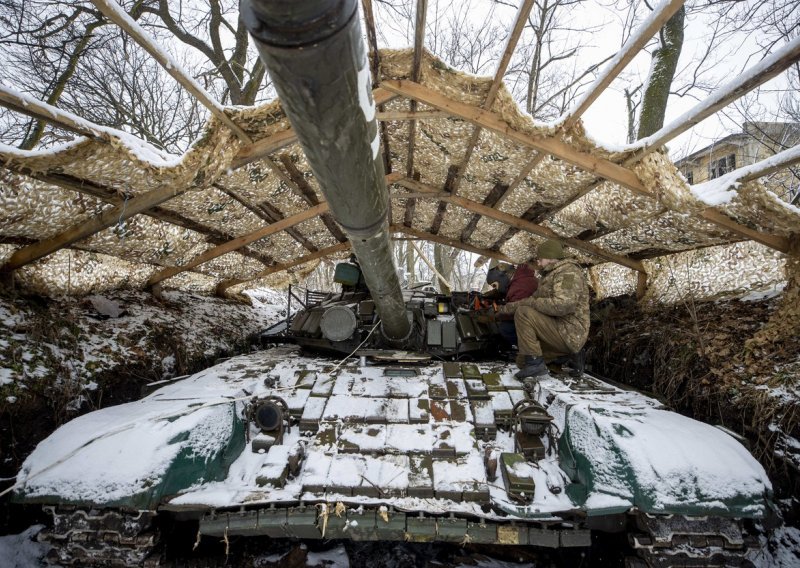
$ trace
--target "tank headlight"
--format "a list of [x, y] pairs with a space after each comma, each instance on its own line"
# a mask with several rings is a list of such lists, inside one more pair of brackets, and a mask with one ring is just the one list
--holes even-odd
[[283, 412], [279, 405], [272, 401], [266, 401], [259, 404], [256, 408], [253, 414], [254, 421], [257, 427], [263, 432], [273, 432], [280, 429], [283, 421]]

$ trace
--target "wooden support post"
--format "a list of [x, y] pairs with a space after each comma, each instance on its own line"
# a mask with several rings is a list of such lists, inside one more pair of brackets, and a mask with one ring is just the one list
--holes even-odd
[[645, 296], [647, 289], [647, 285], [648, 275], [645, 271], [637, 272], [636, 298], [640, 300]]

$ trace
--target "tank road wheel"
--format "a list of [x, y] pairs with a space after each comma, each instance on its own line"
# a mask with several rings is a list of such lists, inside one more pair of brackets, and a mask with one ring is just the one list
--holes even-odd
[[[748, 567], [754, 565], [745, 556], [749, 548], [757, 545], [757, 541], [743, 530], [741, 522], [735, 519], [716, 517], [690, 517], [679, 515], [651, 515], [644, 513], [638, 513], [636, 523], [640, 532], [629, 533], [629, 542], [646, 566], [653, 568], [684, 567]], [[642, 565], [632, 561], [628, 566]]]
[[86, 509], [47, 506], [43, 509], [53, 517], [52, 528], [42, 530], [37, 539], [52, 546], [46, 557], [49, 564], [91, 566], [138, 566], [143, 564], [158, 543], [158, 534], [153, 525], [153, 520], [156, 515], [154, 511], [125, 512], [110, 510]]

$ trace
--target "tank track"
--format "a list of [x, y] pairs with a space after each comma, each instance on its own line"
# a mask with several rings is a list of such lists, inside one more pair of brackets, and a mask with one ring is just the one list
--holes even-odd
[[758, 540], [743, 531], [740, 520], [711, 516], [707, 517], [689, 517], [678, 515], [651, 515], [640, 512], [635, 519], [639, 532], [628, 533], [629, 541], [639, 558], [628, 559], [626, 565], [630, 568], [648, 567], [652, 568], [691, 567], [748, 567], [753, 565], [746, 557], [749, 548], [758, 546]]
[[45, 529], [39, 533], [38, 540], [52, 546], [46, 557], [47, 563], [74, 566], [139, 566], [144, 564], [158, 542], [158, 532], [153, 526], [153, 520], [157, 513], [150, 511], [142, 511], [127, 513], [119, 511], [46, 506], [42, 508], [53, 517], [52, 528]]

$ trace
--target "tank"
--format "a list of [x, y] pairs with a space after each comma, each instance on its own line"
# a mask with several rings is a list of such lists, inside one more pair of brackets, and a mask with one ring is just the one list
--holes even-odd
[[586, 372], [574, 377], [555, 366], [529, 390], [514, 377], [516, 365], [498, 352], [499, 338], [489, 324], [480, 323], [475, 294], [441, 295], [431, 291], [407, 290], [402, 292], [414, 339], [402, 349], [378, 332], [380, 319], [357, 264], [341, 263], [335, 271], [343, 291], [319, 295], [285, 325], [264, 332], [262, 351], [232, 358], [192, 376], [170, 381], [139, 401], [95, 411], [71, 421], [40, 443], [19, 471], [15, 501], [42, 504], [53, 520], [40, 537], [53, 545], [50, 559], [62, 564], [131, 566], [164, 557], [160, 531], [176, 522], [193, 524], [198, 535], [226, 540], [234, 536], [465, 543], [575, 549], [589, 548], [599, 533], [627, 533], [631, 553], [648, 566], [741, 565], [756, 542], [753, 525], [775, 520], [770, 483], [762, 467], [729, 432], [674, 413], [649, 396], [612, 385]]
[[87, 414], [63, 426], [37, 447], [20, 471], [17, 501], [44, 504], [54, 521], [43, 537], [55, 546], [51, 557], [61, 563], [136, 565], [155, 550], [164, 518], [196, 521], [200, 535], [223, 538], [262, 535], [276, 538], [382, 540], [589, 548], [593, 532], [629, 532], [633, 549], [654, 566], [693, 560], [701, 564], [713, 559], [738, 565], [748, 550], [750, 521], [767, 518], [771, 509], [769, 481], [761, 467], [730, 434], [668, 411], [652, 398], [614, 387], [586, 374], [578, 378], [555, 374], [540, 381], [533, 393], [525, 393], [508, 363], [424, 362], [368, 355], [344, 362], [302, 355], [296, 346], [283, 345], [231, 360], [164, 387], [140, 401]]
[[198, 535], [226, 540], [235, 536], [310, 539], [342, 539], [539, 547], [543, 549], [586, 549], [600, 533], [626, 535], [633, 565], [741, 565], [754, 545], [754, 525], [775, 519], [770, 483], [763, 468], [730, 433], [672, 412], [654, 398], [610, 384], [586, 372], [573, 376], [556, 368], [527, 389], [514, 376], [517, 366], [504, 353], [494, 324], [483, 319], [481, 298], [468, 292], [444, 295], [425, 289], [402, 290], [389, 251], [383, 170], [377, 155], [377, 132], [354, 0], [283, 1], [242, 3], [242, 15], [257, 43], [334, 215], [352, 240], [355, 260], [338, 265], [335, 277], [342, 291], [316, 295], [286, 323], [263, 333], [264, 349], [230, 359], [191, 376], [164, 382], [141, 400], [92, 412], [65, 424], [37, 446], [18, 474], [14, 500], [44, 506], [53, 520], [41, 536], [53, 546], [50, 558], [62, 564], [136, 565], [164, 558], [163, 529], [173, 523], [191, 523]]

